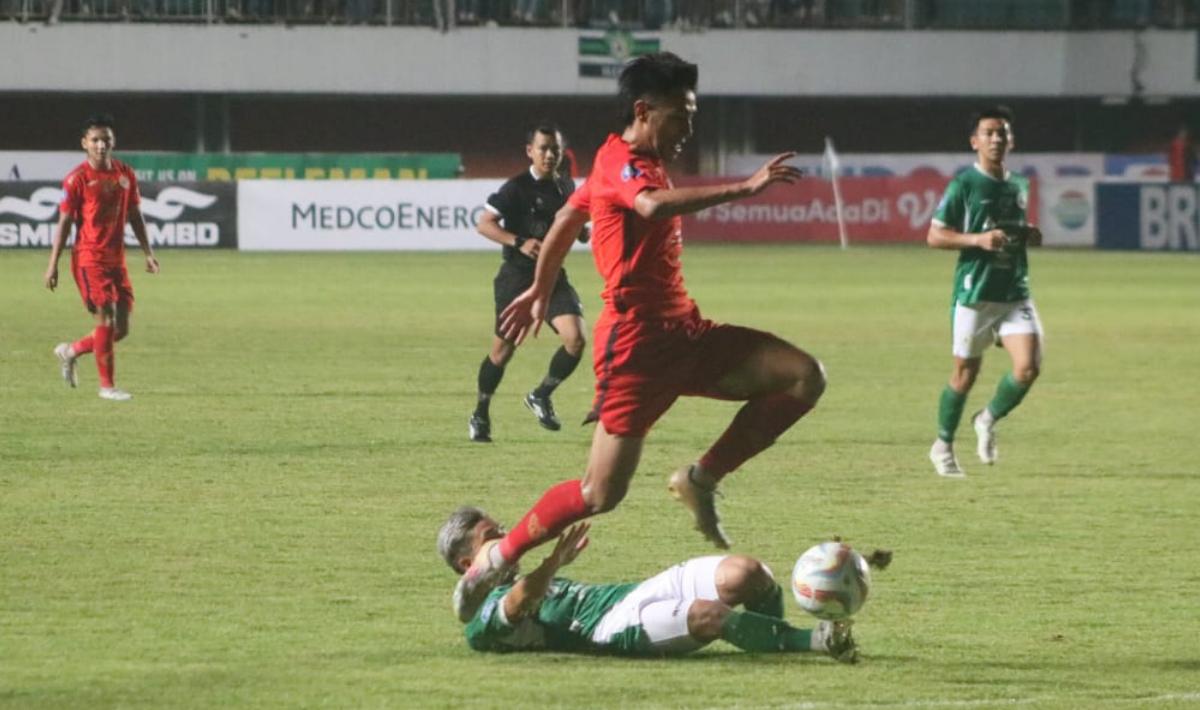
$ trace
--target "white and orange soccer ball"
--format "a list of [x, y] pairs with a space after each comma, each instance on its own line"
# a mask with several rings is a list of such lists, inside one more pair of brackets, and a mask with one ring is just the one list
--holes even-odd
[[869, 566], [863, 556], [842, 542], [831, 541], [818, 544], [804, 552], [796, 562], [792, 575], [792, 591], [799, 606], [820, 619], [839, 620], [849, 618], [861, 608], [867, 598], [871, 583]]

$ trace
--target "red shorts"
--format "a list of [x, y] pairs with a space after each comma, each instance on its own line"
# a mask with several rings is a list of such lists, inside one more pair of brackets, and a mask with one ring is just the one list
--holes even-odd
[[94, 313], [106, 306], [115, 305], [129, 312], [133, 309], [134, 297], [131, 283], [125, 266], [80, 265], [74, 258], [72, 264], [73, 275], [84, 303], [89, 312]]
[[714, 388], [718, 382], [764, 344], [776, 341], [776, 337], [763, 331], [717, 323], [701, 318], [698, 310], [678, 321], [636, 320], [606, 311], [596, 325], [594, 336], [594, 368], [596, 376], [596, 393], [589, 422], [600, 421], [608, 433], [620, 436], [645, 436], [653, 425], [680, 396], [703, 396], [724, 399]]

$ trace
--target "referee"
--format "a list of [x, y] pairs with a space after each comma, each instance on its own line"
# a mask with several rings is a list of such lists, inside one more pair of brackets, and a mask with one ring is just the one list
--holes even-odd
[[[562, 135], [554, 125], [542, 122], [528, 131], [526, 137], [526, 153], [530, 161], [529, 169], [510, 179], [488, 198], [477, 228], [480, 234], [502, 245], [503, 262], [494, 280], [495, 316], [494, 335], [490, 352], [483, 360], [479, 368], [477, 406], [469, 421], [469, 438], [477, 442], [491, 442], [490, 401], [517, 346], [500, 335], [499, 315], [507, 305], [533, 283], [536, 261], [544, 238], [557, 213], [575, 187], [569, 177], [559, 177], [558, 171], [562, 157]], [[558, 335], [562, 344], [551, 358], [546, 376], [523, 400], [544, 428], [557, 431], [561, 428], [550, 398], [557, 386], [573, 373], [580, 360], [586, 344], [581, 302], [563, 270], [558, 277], [544, 319]]]

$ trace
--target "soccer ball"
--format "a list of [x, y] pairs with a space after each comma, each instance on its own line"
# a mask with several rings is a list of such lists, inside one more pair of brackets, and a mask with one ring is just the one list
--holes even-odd
[[820, 619], [833, 620], [846, 619], [858, 611], [866, 600], [870, 586], [870, 572], [867, 562], [860, 554], [844, 543], [832, 541], [819, 544], [804, 552], [796, 562], [792, 576], [792, 591], [799, 606]]

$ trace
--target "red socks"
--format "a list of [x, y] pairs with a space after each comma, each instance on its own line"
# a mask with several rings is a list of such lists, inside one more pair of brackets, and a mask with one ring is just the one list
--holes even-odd
[[93, 334], [90, 334], [71, 344], [71, 347], [76, 357], [92, 352], [94, 339]]
[[112, 388], [114, 371], [115, 367], [113, 353], [113, 330], [112, 326], [98, 325], [95, 329], [91, 337], [99, 378], [100, 388]]
[[810, 410], [812, 406], [785, 394], [776, 394], [751, 399], [738, 412], [730, 425], [717, 441], [699, 461], [700, 466], [717, 480], [741, 466], [744, 462], [772, 445], [777, 438]]
[[514, 563], [527, 551], [555, 537], [569, 525], [590, 516], [590, 512], [582, 496], [582, 482], [578, 480], [568, 480], [555, 485], [548, 489], [516, 526], [499, 542], [498, 551], [509, 564]]

